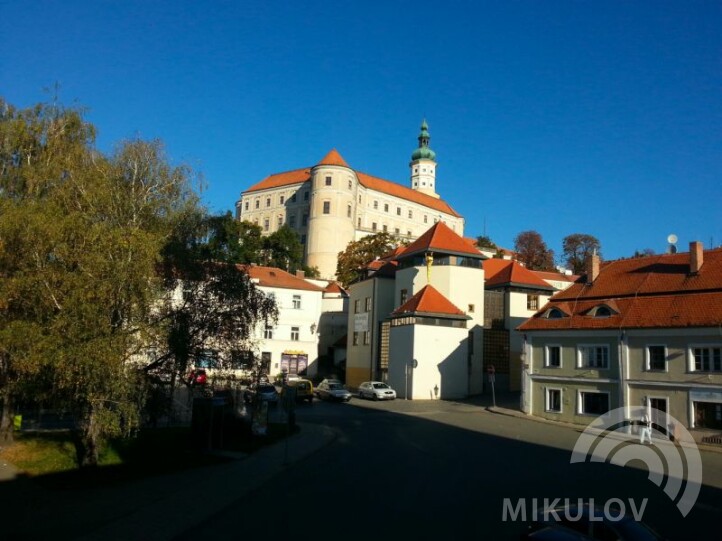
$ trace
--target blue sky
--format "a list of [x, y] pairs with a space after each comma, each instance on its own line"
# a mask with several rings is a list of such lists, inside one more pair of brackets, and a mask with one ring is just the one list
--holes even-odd
[[678, 235], [680, 252], [693, 240], [722, 245], [722, 3], [715, 1], [453, 1], [216, 1], [0, 1], [0, 95], [18, 107], [49, 100], [57, 81], [63, 103], [84, 106], [99, 131], [98, 147], [109, 152], [120, 139], [137, 137], [163, 139], [172, 162], [188, 164], [205, 177], [204, 202], [214, 211], [232, 210], [240, 192], [269, 174], [313, 165], [335, 147], [354, 169], [408, 185], [408, 164], [423, 117], [427, 119], [438, 161], [437, 190], [466, 220], [466, 236], [486, 233], [498, 243], [511, 248], [517, 233], [534, 228], [558, 254], [564, 235], [586, 232], [600, 238], [604, 258], [624, 257], [646, 248], [664, 252], [668, 233]]

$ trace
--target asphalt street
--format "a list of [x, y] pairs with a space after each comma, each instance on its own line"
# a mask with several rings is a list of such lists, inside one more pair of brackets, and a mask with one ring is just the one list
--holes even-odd
[[533, 503], [568, 498], [576, 502], [579, 498], [602, 505], [612, 497], [643, 509], [643, 521], [669, 539], [717, 539], [722, 512], [722, 453], [702, 452], [704, 484], [694, 509], [685, 518], [662, 489], [647, 479], [647, 472], [640, 462], [625, 468], [603, 463], [570, 464], [571, 452], [580, 430], [492, 413], [469, 403], [396, 401], [384, 403], [354, 400], [347, 404], [323, 403], [299, 406], [298, 420], [330, 426], [338, 435], [332, 443], [295, 464], [260, 487], [205, 520], [178, 539], [395, 539], [517, 539], [526, 527], [519, 514], [504, 516], [505, 498], [516, 509], [522, 504], [531, 516]]

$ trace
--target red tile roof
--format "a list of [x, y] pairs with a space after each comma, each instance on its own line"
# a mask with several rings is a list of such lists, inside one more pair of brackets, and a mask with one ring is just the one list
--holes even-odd
[[413, 296], [409, 300], [391, 313], [396, 316], [415, 314], [431, 314], [461, 316], [467, 317], [465, 313], [458, 308], [431, 285], [427, 285]]
[[534, 273], [516, 261], [499, 259], [494, 258], [485, 260], [483, 266], [485, 273], [485, 286], [489, 288], [497, 286], [512, 284], [532, 287], [538, 289], [551, 290], [555, 289]]
[[535, 270], [530, 272], [532, 272], [544, 280], [557, 281], [574, 282], [579, 279], [580, 275], [569, 275], [554, 271], [539, 271]]
[[[545, 307], [519, 327], [520, 330], [563, 329], [601, 329], [686, 327], [717, 326], [722, 325], [722, 249], [704, 251], [702, 267], [697, 274], [689, 274], [690, 257], [688, 253], [668, 254], [606, 262], [602, 264], [597, 279], [591, 284], [587, 284], [584, 278], [552, 297]], [[620, 312], [609, 317], [594, 317], [589, 315], [590, 309], [605, 304]], [[568, 317], [549, 319], [543, 316], [553, 307], [565, 307]]]
[[403, 258], [415, 254], [429, 251], [454, 254], [463, 254], [477, 257], [479, 259], [485, 258], [472, 244], [449, 228], [445, 223], [439, 221], [430, 228], [415, 241], [407, 246], [405, 249], [397, 258]]
[[253, 265], [237, 265], [240, 269], [245, 271], [251, 278], [259, 280], [258, 285], [262, 286], [289, 289], [293, 289], [322, 292], [323, 288], [314, 285], [305, 280], [278, 268]]
[[324, 293], [339, 293], [343, 295], [348, 295], [347, 291], [336, 282], [329, 282], [329, 283], [324, 290]]
[[[431, 209], [457, 217], [461, 217], [449, 204], [442, 200], [422, 193], [402, 185], [357, 171], [355, 171], [360, 182], [364, 187], [416, 203]], [[248, 193], [303, 183], [310, 180], [311, 168], [304, 168], [270, 175], [243, 192]], [[333, 148], [317, 165], [338, 165], [350, 168], [338, 152]]]
[[341, 156], [336, 149], [332, 149], [317, 165], [330, 165], [341, 166], [345, 167], [350, 168], [346, 162]]

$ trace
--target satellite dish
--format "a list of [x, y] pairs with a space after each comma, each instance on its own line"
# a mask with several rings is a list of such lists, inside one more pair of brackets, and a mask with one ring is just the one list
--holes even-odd
[[670, 234], [667, 238], [667, 240], [670, 244], [674, 244], [678, 241], [678, 237], [674, 234]]

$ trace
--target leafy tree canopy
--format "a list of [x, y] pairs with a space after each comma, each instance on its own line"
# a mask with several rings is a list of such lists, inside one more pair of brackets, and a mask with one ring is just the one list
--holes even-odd
[[349, 243], [344, 251], [339, 253], [336, 274], [339, 281], [346, 287], [363, 276], [362, 269], [375, 259], [384, 255], [392, 250], [397, 246], [407, 244], [387, 232], [381, 232], [367, 236], [357, 241], [353, 241]]
[[531, 270], [554, 270], [554, 254], [553, 250], [549, 249], [539, 233], [533, 230], [520, 232], [515, 239], [515, 251], [518, 255], [518, 260]]
[[582, 273], [585, 268], [585, 262], [595, 253], [601, 257], [601, 245], [598, 239], [592, 235], [577, 233], [566, 236], [563, 240], [562, 248], [567, 267], [577, 274]]

